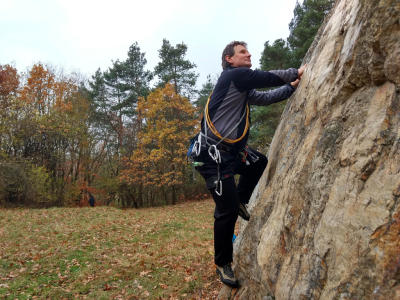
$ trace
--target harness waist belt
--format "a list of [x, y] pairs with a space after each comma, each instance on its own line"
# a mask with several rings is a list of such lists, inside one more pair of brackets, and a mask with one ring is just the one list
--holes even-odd
[[[226, 152], [230, 154], [236, 155], [238, 152], [235, 147], [226, 145], [227, 144], [220, 143], [217, 145], [217, 149], [221, 151]], [[202, 133], [200, 133], [201, 137], [201, 142], [202, 148], [208, 149], [210, 147], [208, 146], [207, 145], [205, 135]], [[207, 142], [210, 144], [215, 145], [219, 142], [218, 141], [207, 136]]]

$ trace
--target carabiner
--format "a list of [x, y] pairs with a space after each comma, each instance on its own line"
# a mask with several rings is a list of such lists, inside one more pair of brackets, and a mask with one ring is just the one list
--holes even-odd
[[[209, 149], [208, 148], [208, 152], [211, 158], [218, 163], [221, 163], [221, 158], [220, 153], [216, 146], [217, 145], [211, 145]], [[211, 152], [212, 149], [214, 149], [214, 154], [212, 153]]]
[[[222, 184], [221, 180], [217, 180], [219, 181], [215, 181], [216, 185], [215, 191], [218, 196], [222, 196]], [[219, 193], [218, 190], [218, 182], [219, 184], [220, 189], [219, 187]]]
[[197, 140], [194, 144], [193, 149], [193, 153], [194, 151], [195, 156], [199, 156], [201, 148], [201, 146]]

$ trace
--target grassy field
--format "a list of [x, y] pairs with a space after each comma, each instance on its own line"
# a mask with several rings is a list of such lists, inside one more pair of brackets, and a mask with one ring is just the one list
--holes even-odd
[[213, 258], [213, 217], [214, 203], [210, 200], [198, 202], [189, 202], [167, 207], [139, 209], [120, 209], [109, 207], [60, 208], [42, 209], [0, 209], [0, 298], [11, 299], [215, 299], [221, 286], [220, 282], [215, 273]]

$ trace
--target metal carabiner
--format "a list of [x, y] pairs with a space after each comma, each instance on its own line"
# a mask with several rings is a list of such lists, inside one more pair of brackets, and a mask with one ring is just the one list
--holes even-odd
[[196, 141], [194, 145], [195, 151], [195, 155], [198, 156], [200, 155], [202, 145], [201, 138], [201, 134], [198, 135], [198, 140]]
[[195, 156], [199, 156], [200, 152], [201, 146], [197, 140], [194, 144], [193, 149], [193, 153], [194, 151]]
[[252, 152], [248, 147], [247, 145], [245, 148], [245, 150], [253, 163], [257, 162], [259, 159], [259, 157]]
[[[221, 180], [217, 180], [219, 181], [215, 181], [216, 185], [215, 191], [218, 196], [222, 196], [222, 184]], [[219, 193], [218, 190], [218, 182], [219, 184], [220, 189], [219, 187]]]
[[[220, 153], [216, 146], [217, 145], [211, 145], [209, 149], [208, 148], [208, 152], [211, 158], [218, 163], [221, 163], [221, 158]], [[214, 154], [212, 153], [211, 152], [212, 149], [214, 149]]]

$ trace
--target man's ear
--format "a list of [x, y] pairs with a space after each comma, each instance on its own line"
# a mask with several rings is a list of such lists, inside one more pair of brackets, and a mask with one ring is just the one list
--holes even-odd
[[225, 58], [226, 61], [231, 64], [233, 63], [233, 61], [229, 55], [226, 55]]

